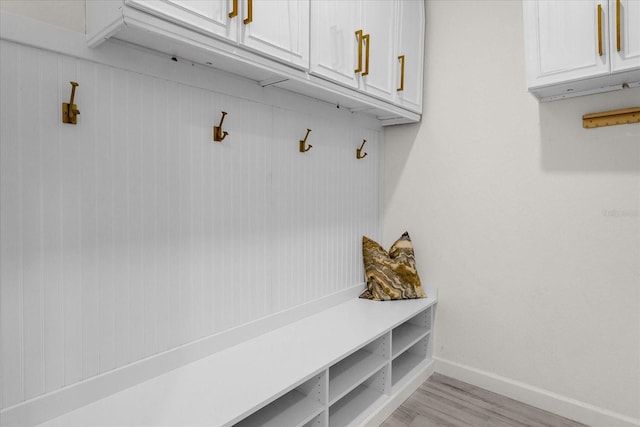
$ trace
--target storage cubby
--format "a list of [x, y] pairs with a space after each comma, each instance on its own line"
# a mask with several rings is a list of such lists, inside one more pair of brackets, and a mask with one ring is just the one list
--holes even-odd
[[392, 357], [394, 359], [404, 352], [427, 334], [431, 329], [431, 307], [429, 307], [407, 321], [394, 328], [392, 331]]
[[388, 332], [384, 335], [356, 351], [329, 368], [329, 405], [332, 404], [372, 375], [373, 373], [378, 371], [388, 363], [390, 338]]
[[327, 417], [325, 412], [323, 410], [323, 412], [315, 417], [310, 421], [308, 423], [304, 424], [304, 427], [327, 427]]
[[369, 409], [385, 400], [385, 395], [389, 379], [389, 369], [387, 365], [385, 367], [366, 380], [340, 399], [329, 408], [329, 427], [342, 427], [357, 424], [357, 420], [367, 414]]
[[[432, 369], [432, 324], [435, 311], [436, 297], [402, 301], [376, 302], [355, 298], [218, 352], [150, 381], [146, 381], [125, 391], [126, 395], [117, 393], [54, 419], [38, 427], [80, 426], [91, 425], [99, 418], [104, 425], [156, 426], [161, 425], [190, 425], [292, 427], [339, 427], [375, 424], [387, 405], [395, 401], [428, 376]], [[190, 398], [171, 402], [172, 406], [165, 411], [148, 411], [166, 404], [166, 389]], [[147, 405], [134, 405], [137, 400], [146, 401]]]
[[255, 426], [272, 427], [320, 425], [323, 424], [312, 424], [317, 420], [321, 420], [321, 415], [325, 408], [326, 394], [325, 378], [326, 372], [326, 371], [313, 377], [243, 420], [235, 425], [239, 427], [251, 427]]
[[427, 335], [420, 339], [405, 351], [398, 355], [392, 362], [391, 374], [392, 378], [392, 387], [396, 387], [405, 378], [416, 368], [423, 363], [426, 359], [430, 357], [430, 333], [427, 333]]

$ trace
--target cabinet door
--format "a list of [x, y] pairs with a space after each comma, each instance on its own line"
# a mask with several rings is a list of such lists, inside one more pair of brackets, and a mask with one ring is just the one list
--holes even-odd
[[610, 0], [609, 9], [611, 35], [610, 40], [611, 64], [611, 69], [613, 72], [640, 67], [640, 1], [636, 0]]
[[217, 37], [234, 41], [237, 41], [237, 24], [228, 17], [229, 9], [229, 5], [227, 0], [209, 0], [205, 1], [199, 0], [127, 0], [127, 4], [131, 6], [176, 23], [199, 32]]
[[[423, 75], [424, 35], [425, 18], [424, 3], [419, 1], [398, 1], [399, 12], [398, 45], [396, 58], [396, 103], [418, 113], [422, 113]], [[403, 59], [397, 58], [403, 55]]]
[[554, 0], [523, 1], [525, 23], [525, 41], [527, 45], [527, 74], [529, 87], [533, 87], [608, 74], [610, 68], [608, 59], [608, 13], [607, 2], [602, 0], [574, 0], [570, 1]]
[[[309, 0], [255, 0], [251, 1], [243, 0], [244, 16], [241, 20], [242, 32], [242, 44], [252, 49], [272, 57], [305, 69], [309, 67]], [[249, 14], [251, 15], [251, 22], [244, 23]]]
[[361, 25], [369, 46], [365, 42], [364, 62], [364, 70], [361, 74], [361, 89], [368, 93], [390, 101], [395, 97], [395, 89], [392, 77], [392, 71], [395, 66], [393, 44], [395, 36], [396, 1], [363, 0], [360, 5], [361, 9]]
[[354, 33], [360, 29], [359, 10], [359, 2], [351, 1], [311, 1], [311, 57], [310, 70], [312, 74], [352, 87], [358, 87], [358, 76], [354, 71], [357, 66], [358, 39]]

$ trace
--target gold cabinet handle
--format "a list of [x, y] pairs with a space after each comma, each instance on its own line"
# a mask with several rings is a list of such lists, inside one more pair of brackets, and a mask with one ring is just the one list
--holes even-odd
[[229, 18], [233, 18], [237, 16], [238, 14], [238, 0], [233, 0], [233, 5], [232, 10], [228, 15]]
[[618, 52], [621, 51], [621, 0], [616, 0], [616, 47]]
[[253, 18], [252, 17], [252, 0], [247, 0], [247, 7], [248, 9], [247, 14], [247, 18], [243, 20], [243, 22], [245, 25], [251, 23]]
[[602, 34], [602, 8], [601, 4], [597, 4], [597, 17], [598, 45], [598, 55], [601, 56], [603, 55]]
[[366, 77], [369, 73], [369, 63], [370, 43], [370, 34], [363, 35], [363, 39], [366, 43], [366, 49], [365, 54], [366, 58], [365, 63], [365, 70], [361, 75]]
[[358, 41], [358, 65], [354, 72], [359, 74], [362, 70], [362, 50], [363, 36], [363, 32], [362, 30], [358, 30], [354, 33]]
[[405, 66], [405, 55], [402, 55], [398, 56], [398, 61], [399, 59], [401, 63], [400, 86], [397, 90], [398, 92], [404, 90], [404, 86]]

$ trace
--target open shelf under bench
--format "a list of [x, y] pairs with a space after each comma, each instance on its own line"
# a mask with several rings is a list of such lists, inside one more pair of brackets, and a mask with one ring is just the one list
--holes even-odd
[[132, 425], [142, 426], [179, 425], [252, 426], [256, 425], [291, 426], [330, 426], [357, 425], [407, 382], [408, 376], [431, 363], [431, 330], [436, 302], [435, 298], [378, 302], [354, 298], [316, 314], [307, 317], [154, 378], [41, 424], [47, 426], [85, 425], [93, 426]]

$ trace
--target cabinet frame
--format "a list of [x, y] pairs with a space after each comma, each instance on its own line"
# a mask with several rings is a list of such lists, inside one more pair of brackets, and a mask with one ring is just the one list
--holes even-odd
[[[529, 91], [541, 100], [547, 101], [640, 86], [640, 41], [635, 44], [629, 42], [629, 34], [638, 34], [640, 40], [640, 24], [632, 27], [631, 13], [640, 17], [640, 6], [635, 9], [636, 4], [623, 0], [585, 0], [569, 2], [542, 0], [523, 1], [523, 7], [527, 84]], [[564, 45], [557, 40], [563, 35], [574, 37], [580, 35], [573, 45]], [[618, 27], [626, 34], [621, 51], [617, 50], [617, 31]], [[617, 11], [619, 7], [623, 12], [619, 22]]]

